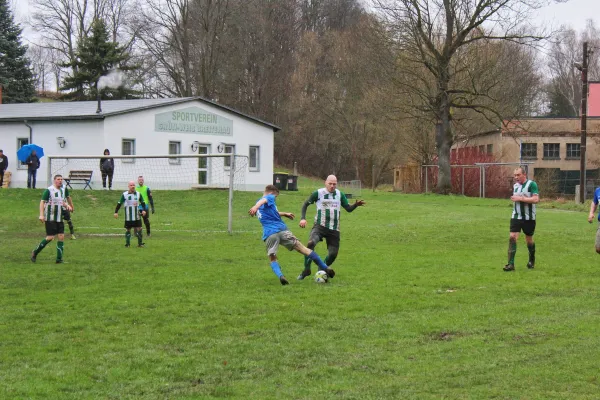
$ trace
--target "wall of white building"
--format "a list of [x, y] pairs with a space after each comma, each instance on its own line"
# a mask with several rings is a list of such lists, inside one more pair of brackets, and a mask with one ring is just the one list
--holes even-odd
[[[60, 156], [79, 155], [102, 155], [104, 148], [110, 149], [112, 155], [122, 155], [122, 139], [135, 139], [135, 155], [160, 155], [169, 154], [169, 142], [173, 141], [181, 143], [181, 154], [194, 154], [192, 143], [197, 142], [209, 146], [211, 154], [218, 154], [219, 144], [235, 145], [235, 152], [239, 155], [249, 156], [250, 146], [259, 146], [259, 164], [256, 170], [246, 170], [245, 174], [244, 185], [235, 187], [241, 190], [262, 191], [266, 185], [272, 183], [274, 144], [274, 133], [272, 128], [214, 106], [198, 101], [184, 103], [159, 107], [107, 117], [105, 119], [69, 121], [28, 121], [33, 129], [33, 143], [43, 147], [46, 155]], [[232, 135], [218, 135], [197, 133], [167, 132], [157, 132], [156, 127], [156, 115], [190, 108], [195, 107], [232, 121]], [[29, 138], [29, 128], [23, 123], [0, 123], [0, 147], [10, 159], [9, 171], [13, 172], [11, 187], [26, 187], [27, 175], [27, 167], [18, 167], [16, 156], [18, 138]], [[144, 175], [149, 186], [156, 189], [162, 186], [157, 180], [166, 179], [157, 172], [163, 167], [153, 169], [138, 161], [138, 169], [132, 170], [133, 177], [122, 177], [115, 171], [114, 189], [126, 189], [126, 180], [135, 179], [138, 172]], [[96, 189], [102, 187], [98, 160], [84, 168], [72, 160], [70, 165], [65, 165], [60, 172], [64, 176], [68, 175], [68, 169], [94, 169], [92, 186]], [[43, 157], [37, 174], [38, 188], [49, 187], [47, 157]], [[182, 181], [185, 174], [189, 175], [191, 171], [183, 171], [191, 163], [183, 163], [179, 165], [168, 165], [169, 169], [175, 170], [179, 168]], [[228, 174], [228, 170], [224, 171], [221, 164], [220, 171], [215, 170], [213, 176]], [[58, 145], [57, 137], [63, 137], [67, 144], [62, 148]], [[185, 183], [180, 188], [190, 188], [189, 184]], [[116, 160], [116, 170], [121, 160]], [[191, 173], [197, 177], [197, 169]]]

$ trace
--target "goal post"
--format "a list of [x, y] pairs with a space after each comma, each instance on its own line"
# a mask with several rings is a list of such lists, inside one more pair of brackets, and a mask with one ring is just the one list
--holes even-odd
[[[88, 183], [92, 190], [107, 188], [112, 177], [112, 189], [126, 191], [128, 182], [133, 181], [137, 182], [138, 176], [143, 176], [145, 180], [153, 190], [228, 189], [229, 204], [228, 215], [228, 231], [232, 234], [233, 204], [234, 191], [241, 190], [246, 190], [246, 179], [248, 171], [248, 156], [238, 155], [231, 153], [203, 155], [199, 154], [189, 155], [81, 155], [58, 156], [54, 155], [47, 156], [48, 161], [48, 182], [52, 182], [52, 177], [59, 174], [69, 181], [69, 185], [74, 189], [86, 189], [86, 183], [82, 176], [91, 177]], [[114, 167], [112, 176], [102, 177], [101, 162], [99, 161], [104, 158], [114, 159]]]

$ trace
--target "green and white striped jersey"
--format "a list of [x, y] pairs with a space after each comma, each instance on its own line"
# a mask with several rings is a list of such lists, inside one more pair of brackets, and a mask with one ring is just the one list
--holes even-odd
[[69, 193], [67, 188], [63, 187], [58, 189], [53, 185], [46, 189], [43, 193], [42, 200], [46, 202], [44, 212], [45, 220], [51, 222], [62, 222], [62, 210], [63, 206], [67, 204], [67, 197], [69, 197]]
[[340, 224], [341, 208], [349, 206], [349, 205], [346, 195], [339, 190], [336, 189], [332, 194], [326, 188], [322, 188], [312, 193], [308, 200], [309, 205], [310, 204], [316, 203], [317, 212], [315, 219], [315, 223], [332, 230], [340, 231]]
[[119, 204], [123, 205], [125, 213], [125, 221], [136, 221], [141, 219], [139, 205], [144, 204], [142, 196], [139, 192], [129, 193], [129, 191], [124, 191], [118, 203]]
[[[517, 201], [518, 202], [514, 202], [514, 206], [512, 214], [512, 219], [529, 220], [536, 220], [536, 204], [526, 203], [521, 202]], [[523, 184], [515, 183], [513, 189], [513, 195], [518, 195], [526, 197], [531, 197], [535, 194], [539, 195], [538, 187], [535, 181], [530, 180], [526, 180]]]

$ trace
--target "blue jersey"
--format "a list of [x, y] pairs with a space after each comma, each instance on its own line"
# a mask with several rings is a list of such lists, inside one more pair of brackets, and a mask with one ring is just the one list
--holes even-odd
[[267, 203], [261, 205], [256, 214], [263, 227], [263, 235], [262, 239], [263, 241], [271, 235], [278, 232], [289, 230], [282, 220], [275, 203], [276, 196], [272, 194], [269, 194], [261, 197], [267, 200]]
[[[600, 186], [598, 189], [597, 187], [594, 193], [593, 202], [596, 206], [599, 204], [600, 198]], [[598, 221], [600, 221], [600, 212], [598, 215]]]

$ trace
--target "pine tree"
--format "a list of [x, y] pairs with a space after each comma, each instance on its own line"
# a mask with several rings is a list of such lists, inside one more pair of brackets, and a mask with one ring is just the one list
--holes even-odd
[[[126, 64], [130, 59], [130, 55], [126, 52], [125, 48], [110, 40], [105, 24], [101, 19], [97, 19], [92, 22], [90, 34], [82, 39], [78, 46], [74, 63], [64, 65], [73, 68], [73, 75], [65, 78], [61, 90], [71, 90], [63, 97], [75, 100], [95, 100], [98, 92], [98, 83], [101, 77], [116, 69], [120, 71], [131, 71], [139, 67]], [[101, 94], [103, 98], [119, 99], [136, 97], [137, 92], [123, 87], [101, 89]]]
[[14, 22], [13, 16], [9, 8], [8, 0], [0, 0], [0, 83], [3, 89], [2, 98], [2, 103], [26, 103], [35, 101], [35, 91], [33, 74], [30, 68], [30, 61], [26, 57], [27, 46], [21, 44], [21, 36], [22, 30], [19, 25]]

